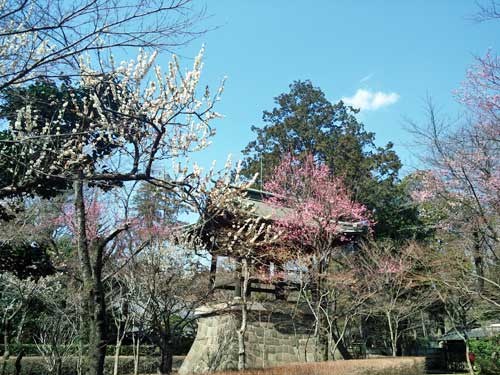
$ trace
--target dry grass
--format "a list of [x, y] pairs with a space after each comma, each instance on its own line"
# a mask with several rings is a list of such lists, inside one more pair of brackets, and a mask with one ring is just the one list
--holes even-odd
[[[292, 364], [285, 366], [261, 369], [243, 371], [245, 375], [421, 375], [425, 373], [425, 359], [422, 357], [400, 357], [398, 358], [378, 358], [358, 360], [321, 362], [315, 363], [302, 363]], [[214, 375], [234, 375], [239, 372], [233, 371], [226, 372], [218, 372]]]

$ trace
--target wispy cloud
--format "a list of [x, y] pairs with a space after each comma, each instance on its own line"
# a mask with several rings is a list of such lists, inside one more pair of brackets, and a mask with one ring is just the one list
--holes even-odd
[[354, 95], [350, 97], [345, 97], [341, 100], [346, 104], [362, 110], [377, 110], [383, 107], [391, 105], [395, 103], [399, 100], [400, 96], [396, 92], [386, 93], [379, 91], [373, 92], [368, 90], [362, 89], [358, 89]]
[[358, 82], [363, 83], [371, 79], [371, 77], [372, 79], [374, 75], [375, 74], [371, 73], [369, 74], [362, 78], [362, 79]]

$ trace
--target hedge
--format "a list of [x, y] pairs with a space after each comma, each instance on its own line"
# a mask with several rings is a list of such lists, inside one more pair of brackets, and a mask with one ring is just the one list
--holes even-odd
[[[35, 344], [11, 344], [9, 348], [12, 356], [16, 356], [23, 348], [25, 356], [39, 356], [40, 352]], [[185, 342], [180, 342], [175, 344], [173, 350], [173, 355], [186, 355], [190, 348], [192, 341], [185, 340]], [[141, 356], [160, 356], [159, 350], [155, 345], [140, 345], [140, 352]], [[133, 345], [122, 345], [120, 349], [120, 355], [127, 356], [132, 356], [134, 352]], [[106, 351], [106, 355], [115, 355], [115, 345], [108, 345]], [[0, 343], [0, 357], [4, 352], [4, 345]]]
[[[21, 375], [52, 375], [52, 373], [48, 372], [45, 366], [45, 363], [42, 357], [24, 357], [21, 362]], [[139, 363], [139, 373], [156, 373], [158, 362], [158, 358], [145, 357], [141, 357]], [[120, 357], [119, 366], [119, 375], [133, 374], [134, 365], [133, 358], [129, 357]], [[77, 358], [70, 358], [63, 366], [63, 375], [76, 375]], [[114, 358], [110, 357], [107, 357], [105, 363], [105, 374], [113, 374]], [[15, 358], [11, 358], [7, 363], [6, 374], [14, 374], [15, 370], [14, 366], [15, 362]]]
[[[24, 350], [24, 356], [41, 356], [36, 344], [10, 344], [10, 350], [11, 356], [15, 356], [22, 350]], [[140, 345], [140, 352], [141, 356], [159, 356], [159, 350], [154, 346], [150, 345]], [[120, 349], [120, 355], [127, 356], [132, 356], [134, 353], [132, 345], [122, 345]], [[106, 349], [106, 355], [111, 356], [115, 354], [115, 345], [108, 345]], [[4, 345], [0, 345], [0, 357], [4, 351]], [[75, 348], [75, 352], [78, 350]]]
[[500, 374], [500, 335], [492, 337], [479, 339], [469, 340], [470, 351], [475, 354], [475, 365], [477, 368], [479, 374], [484, 375], [496, 375]]
[[[10, 355], [15, 357], [23, 348], [25, 357], [36, 357], [40, 355], [38, 348], [35, 344], [23, 344], [19, 345], [12, 344], [10, 347]], [[139, 349], [141, 353], [141, 356], [148, 356], [150, 357], [159, 356], [160, 354], [159, 350], [153, 345], [141, 345]], [[122, 345], [120, 349], [120, 355], [134, 355], [134, 349], [132, 345]], [[106, 348], [106, 355], [115, 355], [115, 345], [108, 345]], [[4, 346], [0, 344], [0, 356], [3, 355], [4, 350]], [[78, 351], [77, 347], [74, 352]]]

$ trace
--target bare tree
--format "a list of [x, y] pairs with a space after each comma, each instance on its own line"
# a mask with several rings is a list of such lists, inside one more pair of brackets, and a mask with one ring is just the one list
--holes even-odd
[[475, 281], [470, 272], [463, 272], [463, 265], [467, 263], [467, 256], [461, 249], [447, 248], [443, 248], [434, 257], [433, 266], [435, 273], [427, 275], [433, 284], [437, 296], [443, 305], [449, 322], [452, 328], [451, 332], [456, 334], [463, 340], [465, 347], [465, 357], [469, 373], [474, 375], [474, 370], [470, 361], [469, 354], [469, 331], [477, 326], [480, 315], [479, 312], [481, 308], [475, 294], [470, 292], [471, 288], [477, 290], [474, 286]]
[[321, 276], [316, 275], [317, 267], [311, 267], [312, 257], [303, 257], [298, 260], [295, 267], [297, 276], [291, 275], [291, 280], [300, 285], [299, 297], [298, 302], [305, 302], [315, 319], [315, 325], [316, 337], [321, 323], [327, 331], [325, 335], [328, 341], [328, 356], [331, 360], [336, 358], [338, 352], [345, 359], [351, 358], [352, 354], [348, 349], [349, 331], [360, 316], [365, 313], [365, 304], [373, 295], [373, 291], [357, 282], [354, 271], [348, 267], [354, 262], [348, 251], [343, 254], [340, 249], [337, 262], [331, 264], [321, 277], [324, 287], [321, 293], [314, 295], [310, 292], [314, 289], [314, 282]]
[[[10, 347], [13, 333], [17, 331], [15, 338], [18, 344], [24, 325], [26, 315], [30, 307], [30, 303], [37, 294], [39, 289], [43, 287], [43, 283], [30, 279], [21, 279], [9, 273], [0, 273], [0, 290], [1, 324], [3, 339], [3, 345], [4, 349], [0, 374], [4, 375], [8, 360], [11, 354]], [[19, 353], [21, 359], [23, 354]], [[14, 329], [13, 324], [17, 324]]]
[[21, 84], [32, 79], [79, 75], [78, 67], [80, 55], [85, 52], [100, 56], [111, 49], [131, 47], [153, 48], [172, 48], [188, 42], [205, 31], [199, 23], [204, 17], [204, 8], [197, 9], [193, 0], [144, 0], [133, 2], [118, 0], [81, 0], [69, 2], [62, 0], [9, 0], [0, 3], [0, 90], [8, 86]]
[[499, 161], [500, 151], [498, 137], [498, 128], [495, 118], [497, 114], [489, 114], [487, 119], [483, 118], [485, 114], [467, 119], [466, 123], [457, 123], [441, 116], [430, 98], [428, 99], [426, 109], [429, 121], [423, 125], [409, 122], [409, 129], [426, 152], [422, 158], [428, 169], [419, 171], [414, 174], [414, 190], [412, 194], [421, 207], [421, 211], [427, 213], [428, 218], [423, 217], [427, 222], [442, 234], [462, 233], [463, 246], [467, 247], [477, 275], [477, 286], [480, 291], [484, 286], [485, 269], [491, 265], [495, 266], [500, 258], [499, 252], [500, 232], [496, 222], [500, 213], [499, 209], [497, 177], [500, 166]]
[[129, 311], [129, 305], [132, 300], [129, 289], [125, 284], [125, 280], [123, 280], [117, 275], [116, 275], [109, 280], [109, 289], [110, 311], [116, 330], [116, 335], [114, 359], [113, 375], [118, 375], [119, 359], [122, 343], [125, 337], [130, 330], [133, 318]]
[[200, 269], [201, 265], [193, 256], [184, 250], [173, 247], [166, 242], [156, 242], [145, 249], [131, 264], [127, 271], [129, 282], [138, 293], [130, 300], [130, 309], [135, 311], [138, 315], [142, 312], [144, 334], [160, 349], [160, 362], [157, 367], [160, 374], [167, 374], [172, 372], [173, 351], [185, 335], [194, 334], [194, 310], [199, 306], [207, 301], [206, 279]]
[[475, 14], [472, 15], [472, 20], [479, 22], [483, 22], [498, 19], [500, 18], [500, 3], [496, 0], [476, 0], [476, 3], [478, 10]]
[[137, 275], [134, 271], [133, 261], [132, 263], [121, 271], [118, 275], [121, 280], [124, 280], [127, 286], [128, 308], [128, 314], [130, 318], [130, 328], [128, 333], [130, 334], [132, 341], [134, 368], [133, 374], [138, 375], [141, 355], [141, 344], [143, 341], [147, 325], [147, 321], [146, 317], [148, 312], [149, 301], [144, 295], [143, 284], [137, 282]]
[[47, 278], [52, 285], [43, 289], [39, 294], [40, 301], [44, 304], [45, 308], [44, 312], [37, 321], [37, 327], [38, 333], [34, 338], [37, 348], [44, 360], [47, 371], [59, 375], [63, 374], [63, 366], [68, 362], [75, 358], [78, 350], [77, 343], [79, 339], [79, 331], [78, 316], [80, 308], [80, 302], [69, 285], [62, 285], [68, 279], [60, 275]]
[[372, 292], [371, 296], [367, 300], [367, 314], [384, 319], [389, 336], [392, 355], [396, 357], [400, 340], [406, 332], [420, 325], [419, 317], [421, 313], [437, 299], [433, 290], [425, 278], [420, 275], [421, 270], [427, 270], [427, 253], [425, 248], [412, 243], [396, 248], [390, 243], [367, 242], [363, 245], [352, 264], [353, 268], [358, 276], [361, 287]]

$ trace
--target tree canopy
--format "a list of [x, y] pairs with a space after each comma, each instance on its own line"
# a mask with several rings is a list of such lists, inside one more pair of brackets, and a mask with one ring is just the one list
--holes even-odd
[[245, 157], [242, 174], [250, 178], [256, 173], [262, 174], [258, 179], [262, 186], [269, 180], [273, 170], [288, 153], [302, 160], [309, 152], [316, 161], [325, 164], [334, 175], [342, 177], [345, 184], [355, 200], [365, 205], [372, 212], [376, 224], [375, 233], [380, 236], [389, 236], [397, 238], [414, 236], [416, 213], [410, 204], [411, 200], [399, 180], [398, 174], [402, 164], [391, 143], [381, 147], [375, 145], [375, 134], [365, 130], [364, 124], [357, 120], [356, 114], [360, 111], [339, 101], [335, 104], [331, 103], [320, 88], [314, 86], [311, 81], [295, 81], [289, 86], [290, 91], [274, 98], [276, 107], [269, 111], [263, 111], [263, 127], [252, 126], [252, 130], [256, 135], [256, 139], [250, 142], [243, 151]]

